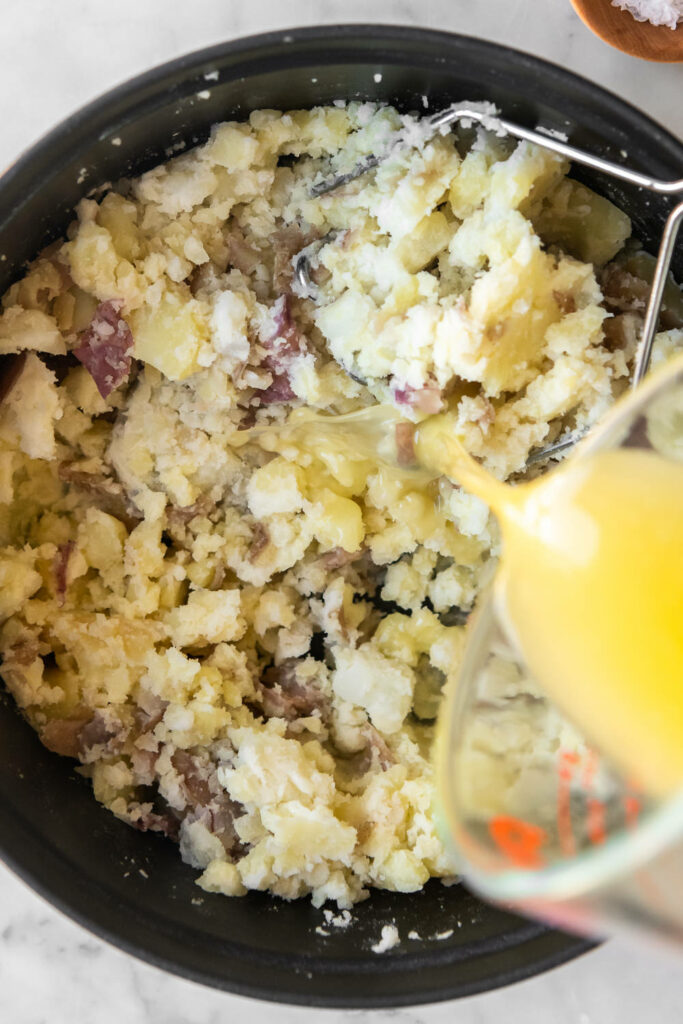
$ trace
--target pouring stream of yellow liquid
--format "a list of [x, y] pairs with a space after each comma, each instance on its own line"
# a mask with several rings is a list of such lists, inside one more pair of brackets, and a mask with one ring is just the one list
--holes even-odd
[[652, 449], [618, 448], [571, 459], [539, 479], [511, 486], [494, 479], [466, 453], [440, 416], [424, 421], [415, 435], [419, 463], [445, 474], [488, 503], [499, 519], [504, 544], [493, 594], [503, 622], [537, 681], [604, 754], [653, 796], [665, 796], [683, 785], [683, 464], [667, 459]]

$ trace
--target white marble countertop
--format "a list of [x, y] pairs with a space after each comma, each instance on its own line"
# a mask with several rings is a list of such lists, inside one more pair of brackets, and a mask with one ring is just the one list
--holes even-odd
[[[542, 56], [580, 73], [625, 96], [679, 135], [683, 134], [683, 66], [655, 66], [641, 63], [607, 48], [587, 32], [564, 0], [375, 0], [370, 11], [367, 0], [252, 0], [245, 5], [234, 0], [118, 0], [114, 5], [92, 0], [2, 0], [3, 26], [0, 45], [0, 168], [65, 115], [116, 83], [171, 57], [230, 37], [303, 24], [366, 21], [419, 25], [486, 37]], [[0, 867], [0, 1021], [15, 1024], [214, 1024], [248, 1015], [253, 1024], [287, 1024], [302, 1021], [393, 1021], [409, 1024], [435, 1024], [456, 1019], [463, 1024], [492, 1024], [503, 1019], [510, 1024], [637, 1024], [653, 1014], [658, 1024], [680, 1021], [683, 986], [680, 964], [612, 942], [579, 960], [533, 980], [497, 992], [432, 1007], [370, 1013], [322, 1011], [266, 1005], [214, 992], [172, 977], [112, 949], [58, 914]]]

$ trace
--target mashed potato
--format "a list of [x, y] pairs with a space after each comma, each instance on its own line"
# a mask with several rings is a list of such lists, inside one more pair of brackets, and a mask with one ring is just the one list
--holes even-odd
[[[396, 154], [372, 173], [321, 198], [311, 198], [312, 183], [378, 149], [407, 120], [391, 109], [354, 104], [288, 113], [254, 111], [248, 122], [217, 125], [206, 144], [157, 168], [100, 200], [82, 200], [67, 240], [46, 250], [4, 297], [0, 349], [7, 365], [0, 414], [0, 643], [3, 679], [48, 748], [79, 759], [98, 800], [131, 825], [171, 836], [207, 891], [236, 895], [255, 889], [349, 907], [375, 886], [407, 893], [456, 870], [435, 831], [429, 746], [439, 701], [462, 656], [465, 616], [493, 569], [498, 535], [485, 507], [445, 480], [433, 481], [318, 437], [305, 444], [279, 428], [297, 407], [338, 414], [385, 402], [413, 421], [447, 407], [469, 450], [502, 479], [523, 470], [530, 451], [568, 429], [587, 427], [626, 386], [640, 311], [624, 305], [629, 273], [613, 260], [631, 233], [627, 216], [565, 175], [568, 167], [554, 155], [478, 132], [442, 135]], [[293, 257], [309, 245], [315, 295], [294, 281]], [[681, 343], [674, 323], [659, 348], [666, 353]], [[611, 306], [600, 286], [610, 274]]]

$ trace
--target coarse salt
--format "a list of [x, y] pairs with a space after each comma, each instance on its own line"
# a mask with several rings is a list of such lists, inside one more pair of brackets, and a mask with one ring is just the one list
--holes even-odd
[[628, 12], [638, 21], [648, 21], [655, 26], [665, 26], [675, 30], [679, 22], [683, 22], [683, 0], [612, 0], [612, 5]]

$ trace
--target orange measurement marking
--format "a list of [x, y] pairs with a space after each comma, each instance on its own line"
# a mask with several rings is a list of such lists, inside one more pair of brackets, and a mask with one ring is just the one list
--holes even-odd
[[547, 834], [545, 830], [538, 826], [511, 816], [500, 815], [491, 819], [489, 823], [489, 832], [492, 838], [499, 848], [515, 866], [526, 868], [541, 868], [545, 862], [540, 850], [547, 840]]
[[605, 804], [601, 801], [594, 798], [589, 798], [587, 802], [587, 830], [589, 839], [595, 846], [604, 843], [606, 839], [605, 816]]
[[571, 817], [570, 800], [570, 786], [575, 767], [579, 760], [578, 753], [564, 749], [559, 752], [557, 806], [557, 821], [558, 835], [563, 853], [568, 856], [574, 855], [576, 847]]
[[598, 758], [596, 753], [592, 750], [588, 752], [583, 772], [582, 785], [586, 790], [590, 790], [593, 784], [597, 770], [598, 764]]
[[624, 798], [624, 808], [626, 820], [626, 824], [628, 828], [634, 828], [637, 824], [639, 815], [642, 808], [642, 804], [639, 798], [632, 794], [627, 794]]
[[562, 779], [570, 779], [573, 774], [574, 768], [579, 762], [579, 756], [577, 752], [564, 749], [559, 750], [559, 774]]

